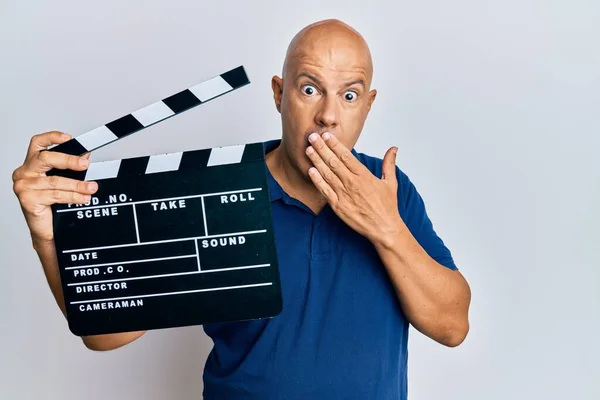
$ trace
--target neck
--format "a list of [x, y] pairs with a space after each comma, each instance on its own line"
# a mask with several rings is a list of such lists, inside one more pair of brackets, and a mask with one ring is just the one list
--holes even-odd
[[274, 178], [289, 196], [301, 202], [311, 209], [313, 212], [318, 213], [325, 206], [327, 202], [320, 192], [315, 186], [308, 175], [299, 170], [291, 161], [286, 153], [283, 144], [266, 155], [266, 164]]

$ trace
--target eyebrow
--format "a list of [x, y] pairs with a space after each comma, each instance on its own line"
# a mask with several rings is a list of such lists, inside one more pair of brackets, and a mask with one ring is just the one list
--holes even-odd
[[315, 82], [319, 85], [322, 85], [322, 82], [316, 77], [306, 72], [301, 72], [297, 77], [296, 79], [298, 80], [303, 77], [305, 77]]
[[364, 87], [366, 86], [365, 81], [362, 79], [357, 79], [350, 82], [346, 83], [344, 87], [348, 87], [357, 84], [362, 85]]
[[[315, 76], [306, 72], [302, 72], [297, 76], [296, 80], [298, 80], [302, 77], [305, 77], [313, 81], [319, 85], [322, 86], [322, 82]], [[349, 87], [356, 84], [363, 85], [361, 86], [366, 87], [365, 81], [363, 79], [359, 78], [359, 79], [354, 80], [344, 84], [344, 87]]]

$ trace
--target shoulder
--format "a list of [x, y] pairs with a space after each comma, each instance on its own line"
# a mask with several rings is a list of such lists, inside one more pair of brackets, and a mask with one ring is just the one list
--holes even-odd
[[[396, 175], [398, 183], [398, 190], [397, 194], [398, 202], [398, 210], [404, 222], [415, 238], [419, 243], [428, 253], [433, 258], [441, 264], [451, 269], [458, 269], [453, 260], [452, 254], [434, 228], [433, 223], [429, 217], [426, 208], [425, 202], [410, 178], [396, 165]], [[381, 178], [382, 171], [383, 159], [354, 151], [353, 153], [363, 165], [365, 165], [376, 177]]]

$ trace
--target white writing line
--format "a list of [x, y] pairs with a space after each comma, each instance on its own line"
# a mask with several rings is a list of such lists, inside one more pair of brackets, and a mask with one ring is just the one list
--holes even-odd
[[140, 243], [140, 239], [138, 223], [137, 216], [136, 207], [134, 203], [133, 206], [133, 214], [135, 225], [136, 234], [137, 242]]
[[133, 260], [127, 261], [115, 262], [111, 263], [95, 264], [80, 266], [66, 267], [65, 270], [78, 269], [90, 268], [106, 266], [119, 265], [139, 263], [159, 261], [186, 258], [196, 257], [196, 253], [191, 255], [176, 256], [159, 258], [147, 259]]
[[203, 196], [201, 200], [202, 202], [202, 208], [204, 227], [205, 232], [204, 230], [205, 235], [208, 235], [207, 226], [207, 221], [206, 217], [205, 206], [204, 198]]
[[146, 295], [132, 296], [116, 298], [102, 299], [79, 301], [72, 302], [69, 304], [97, 303], [95, 302], [113, 301], [130, 299], [141, 298], [145, 298], [163, 296], [182, 294], [198, 293], [203, 292], [215, 291], [237, 289], [259, 287], [265, 286], [269, 286], [273, 284], [272, 282], [265, 283], [245, 285], [225, 287], [210, 288], [175, 292], [161, 293]]
[[195, 271], [176, 273], [164, 274], [145, 276], [125, 278], [120, 278], [107, 280], [97, 281], [92, 281], [77, 283], [71, 283], [67, 286], [77, 286], [94, 284], [116, 282], [149, 279], [167, 277], [180, 276], [187, 275], [229, 271], [258, 268], [262, 268], [270, 266], [270, 264], [258, 264], [260, 265], [255, 265], [236, 267], [224, 268], [211, 270]]
[[253, 188], [251, 189], [245, 189], [232, 191], [211, 193], [167, 198], [147, 200], [129, 202], [113, 203], [105, 205], [91, 206], [86, 206], [82, 207], [72, 208], [57, 210], [57, 212], [71, 212], [98, 208], [102, 208], [124, 206], [149, 203], [156, 202], [161, 202], [194, 198], [201, 198], [221, 195], [225, 195], [246, 192], [259, 191], [263, 188]]
[[261, 233], [265, 233], [267, 229], [262, 229], [264, 230], [259, 230], [233, 233], [210, 235], [194, 237], [188, 237], [173, 239], [154, 241], [145, 242], [139, 243], [132, 243], [117, 245], [113, 245], [96, 247], [76, 249], [64, 250], [63, 249], [63, 253], [69, 253], [83, 251], [98, 250], [107, 249], [128, 247], [149, 245], [156, 244], [176, 242], [192, 240], [197, 239], [203, 239], [212, 238], [254, 234]]
[[256, 264], [258, 265], [254, 265], [237, 267], [222, 268], [218, 269], [203, 270], [202, 273], [209, 273], [220, 272], [238, 270], [247, 269], [262, 268], [270, 266], [272, 264]]
[[198, 271], [201, 271], [201, 267], [199, 253], [197, 239], [194, 240], [196, 254], [197, 262]]

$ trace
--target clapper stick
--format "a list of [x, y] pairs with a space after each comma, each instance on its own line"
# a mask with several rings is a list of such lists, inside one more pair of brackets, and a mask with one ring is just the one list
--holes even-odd
[[117, 119], [56, 146], [49, 150], [80, 156], [162, 121], [237, 89], [249, 84], [250, 81], [243, 66], [238, 67], [195, 85], [131, 113]]
[[[53, 174], [98, 182], [99, 188], [88, 204], [56, 204], [52, 206], [55, 242], [70, 331], [77, 336], [145, 330], [273, 317], [282, 310], [282, 302], [263, 143], [246, 143], [240, 145], [201, 149], [90, 163], [86, 171], [52, 170]], [[242, 66], [238, 67], [50, 149], [76, 155], [84, 154], [250, 83]]]

